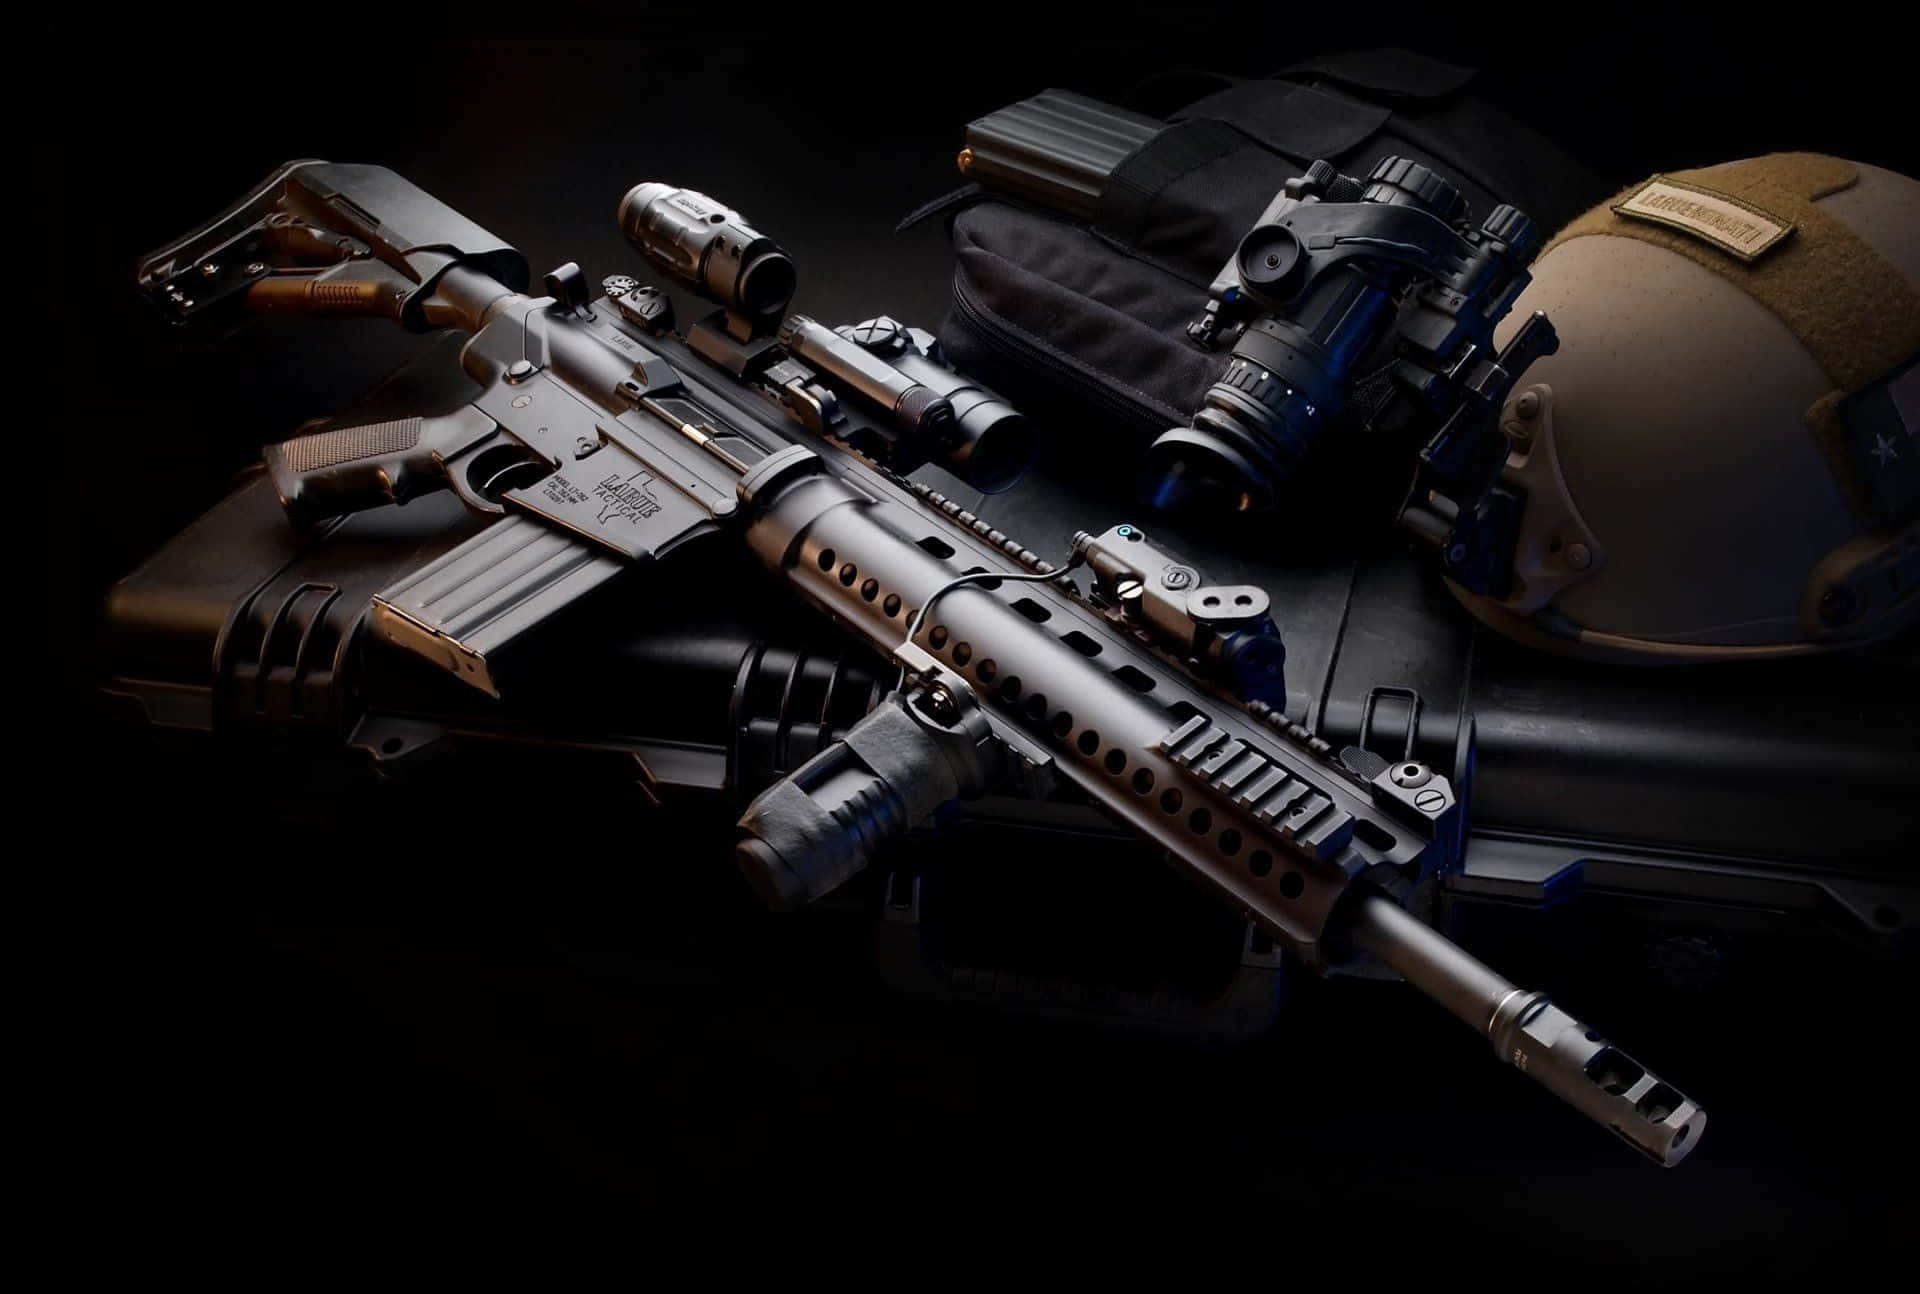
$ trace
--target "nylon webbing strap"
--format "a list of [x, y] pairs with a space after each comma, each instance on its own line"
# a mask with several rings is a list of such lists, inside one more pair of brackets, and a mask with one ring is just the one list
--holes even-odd
[[1730, 280], [1786, 324], [1837, 388], [1807, 409], [1805, 419], [1852, 512], [1871, 525], [1911, 512], [1919, 493], [1898, 456], [1912, 440], [1895, 440], [1876, 423], [1846, 415], [1866, 401], [1875, 409], [1892, 398], [1879, 390], [1920, 353], [1920, 297], [1902, 273], [1849, 228], [1815, 203], [1858, 182], [1858, 168], [1843, 160], [1809, 153], [1783, 153], [1653, 177], [1580, 216], [1554, 237], [1542, 254], [1571, 239], [1599, 235], [1633, 238], [1670, 250]]
[[1113, 171], [1099, 200], [1093, 227], [1125, 245], [1137, 246], [1150, 222], [1153, 201], [1165, 187], [1194, 170], [1247, 145], [1246, 136], [1225, 123], [1213, 120], [1198, 120], [1181, 123], [1161, 131], [1127, 157]]

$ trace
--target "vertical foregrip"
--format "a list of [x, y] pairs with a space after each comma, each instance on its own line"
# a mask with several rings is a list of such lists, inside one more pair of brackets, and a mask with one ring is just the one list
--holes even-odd
[[874, 709], [841, 738], [756, 798], [741, 820], [735, 859], [760, 897], [776, 908], [791, 908], [829, 893], [864, 868], [874, 851], [927, 818], [942, 802], [984, 791], [994, 769], [974, 756], [992, 748], [983, 718], [904, 701], [896, 695]]

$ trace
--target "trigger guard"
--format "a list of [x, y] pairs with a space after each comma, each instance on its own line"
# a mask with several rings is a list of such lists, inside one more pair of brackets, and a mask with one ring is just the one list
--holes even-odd
[[470, 510], [491, 515], [504, 515], [508, 510], [504, 502], [505, 494], [525, 481], [507, 481], [486, 493], [489, 483], [500, 481], [503, 475], [527, 467], [538, 466], [543, 476], [553, 471], [552, 464], [505, 430], [497, 429], [445, 464], [449, 487]]

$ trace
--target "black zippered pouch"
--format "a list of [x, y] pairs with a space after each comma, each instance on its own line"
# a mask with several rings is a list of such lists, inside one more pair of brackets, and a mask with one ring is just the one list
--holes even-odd
[[1282, 184], [1319, 158], [1362, 177], [1387, 155], [1413, 158], [1448, 177], [1465, 196], [1476, 220], [1502, 201], [1522, 208], [1544, 229], [1555, 229], [1611, 191], [1608, 183], [1544, 136], [1468, 91], [1474, 72], [1402, 50], [1376, 50], [1320, 58], [1264, 79], [1202, 78], [1211, 90], [1163, 117], [1164, 125], [1118, 109], [1114, 116], [1148, 128], [1118, 137], [1126, 150], [1097, 194], [1051, 204], [1014, 184], [972, 185], [921, 209], [908, 222], [947, 212], [956, 256], [952, 310], [939, 335], [949, 360], [1032, 409], [1072, 423], [1087, 421], [1141, 446], [1169, 427], [1184, 425], [1227, 364], [1228, 354], [1198, 347], [1185, 332], [1207, 304], [1208, 286]]

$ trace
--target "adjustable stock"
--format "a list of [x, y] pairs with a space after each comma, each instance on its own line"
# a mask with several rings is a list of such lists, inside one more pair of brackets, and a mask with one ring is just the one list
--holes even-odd
[[174, 324], [208, 325], [259, 311], [362, 314], [389, 317], [417, 331], [440, 325], [427, 308], [440, 278], [455, 265], [469, 266], [514, 291], [525, 291], [531, 278], [520, 252], [386, 168], [300, 160], [281, 166], [228, 210], [142, 259], [135, 270], [142, 291]]

